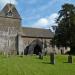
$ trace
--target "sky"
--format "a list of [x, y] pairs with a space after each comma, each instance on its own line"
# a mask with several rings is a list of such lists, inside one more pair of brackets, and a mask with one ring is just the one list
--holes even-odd
[[61, 8], [61, 6], [65, 3], [70, 3], [75, 5], [75, 0], [0, 0], [0, 11], [4, 6], [5, 5], [8, 3], [10, 3], [14, 4], [18, 11], [22, 19], [22, 26], [26, 27], [41, 28], [49, 29], [50, 28], [54, 25], [58, 25], [55, 23], [55, 21], [58, 16], [58, 12]]

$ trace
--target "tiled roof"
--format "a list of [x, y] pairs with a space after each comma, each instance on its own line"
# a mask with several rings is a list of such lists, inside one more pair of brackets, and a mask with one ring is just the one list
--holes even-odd
[[36, 28], [30, 28], [24, 27], [22, 28], [23, 34], [23, 36], [32, 37], [39, 37], [44, 38], [42, 37], [47, 38], [53, 38], [54, 34], [50, 29], [46, 29]]

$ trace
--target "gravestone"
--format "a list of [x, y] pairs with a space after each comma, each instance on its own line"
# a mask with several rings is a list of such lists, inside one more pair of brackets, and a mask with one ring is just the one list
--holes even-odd
[[51, 64], [55, 64], [55, 60], [54, 53], [50, 53], [50, 62]]
[[72, 55], [69, 55], [68, 58], [68, 63], [72, 63]]
[[23, 52], [20, 52], [22, 53], [18, 56], [23, 57]]
[[43, 59], [43, 55], [40, 51], [39, 54], [39, 59]]

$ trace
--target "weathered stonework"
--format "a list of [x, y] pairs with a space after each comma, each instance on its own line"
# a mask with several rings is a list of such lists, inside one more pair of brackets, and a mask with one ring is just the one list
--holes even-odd
[[[1, 52], [9, 53], [9, 54], [16, 54], [17, 52], [16, 52], [18, 49], [16, 44], [17, 44], [17, 40], [16, 39], [17, 39], [17, 35], [18, 35], [21, 24], [21, 19], [20, 16], [16, 16], [14, 13], [17, 13], [19, 15], [18, 12], [17, 12], [14, 10], [15, 9], [15, 6], [11, 4], [8, 4], [2, 9], [2, 11], [0, 12], [0, 50]], [[12, 7], [12, 15], [9, 16], [9, 15], [6, 15], [6, 13], [8, 13], [8, 11], [10, 11], [9, 8]], [[15, 12], [13, 13], [13, 12]], [[14, 15], [12, 16], [12, 15]], [[10, 5], [11, 5], [11, 6]], [[15, 17], [14, 17], [15, 16]]]
[[14, 5], [10, 4], [7, 4], [0, 13], [0, 52], [2, 52], [12, 54], [21, 54], [19, 55], [24, 54], [34, 54], [32, 53], [37, 54], [40, 52], [45, 53], [43, 54], [48, 53], [49, 53], [53, 50], [52, 49], [50, 42], [51, 38], [52, 40], [53, 34], [51, 31], [52, 30], [43, 29], [31, 28], [27, 28], [21, 27], [21, 18]]

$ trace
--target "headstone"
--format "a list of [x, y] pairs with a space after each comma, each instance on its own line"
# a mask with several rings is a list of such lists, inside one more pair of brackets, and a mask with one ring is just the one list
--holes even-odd
[[39, 59], [43, 59], [43, 55], [40, 51], [39, 54]]
[[23, 57], [23, 53], [22, 51], [20, 57]]
[[51, 64], [55, 64], [54, 53], [50, 53], [50, 62]]
[[72, 55], [69, 55], [68, 58], [68, 63], [72, 63]]

